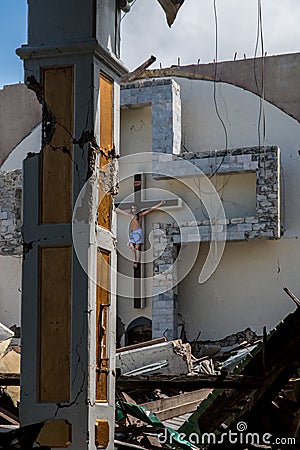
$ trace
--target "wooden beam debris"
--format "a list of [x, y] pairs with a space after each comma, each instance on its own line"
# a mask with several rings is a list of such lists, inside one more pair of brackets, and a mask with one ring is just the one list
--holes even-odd
[[216, 433], [223, 422], [234, 427], [237, 421], [241, 421], [258, 423], [265, 405], [271, 402], [288, 381], [300, 365], [300, 357], [299, 353], [300, 343], [300, 307], [295, 312], [287, 316], [268, 336], [268, 364], [265, 369], [263, 362], [263, 343], [259, 344], [237, 369], [242, 377], [260, 377], [261, 381], [256, 387], [249, 385], [247, 389], [230, 391], [226, 390], [214, 391], [201, 405], [182, 427], [179, 431], [188, 434], [192, 432], [200, 435], [204, 432], [209, 433]]
[[0, 374], [0, 386], [20, 386], [20, 374], [16, 373], [13, 374], [7, 373], [3, 374]]
[[155, 401], [145, 403], [140, 406], [145, 407], [155, 414], [161, 421], [169, 419], [175, 417], [191, 412], [195, 411], [197, 407], [212, 391], [211, 389], [201, 389], [196, 391], [185, 393], [167, 398], [163, 398]]
[[164, 337], [160, 338], [159, 338], [148, 341], [135, 344], [119, 348], [116, 349], [116, 353], [120, 353], [126, 351], [147, 347], [164, 342], [167, 342], [167, 339]]
[[237, 388], [241, 390], [246, 389], [250, 390], [256, 388], [262, 384], [262, 378], [254, 376], [234, 375], [206, 375], [198, 374], [195, 375], [165, 376], [167, 375], [129, 376], [125, 375], [118, 378], [117, 383], [118, 388], [122, 390], [132, 390], [136, 389], [149, 391], [157, 389], [166, 390], [166, 391], [173, 390], [187, 392], [194, 391], [198, 389], [210, 388], [223, 389], [235, 389]]
[[121, 77], [121, 83], [128, 83], [133, 81], [137, 78], [150, 66], [156, 61], [156, 57], [152, 55], [146, 61], [139, 66], [133, 71], [126, 74]]
[[15, 415], [6, 409], [1, 406], [0, 407], [0, 417], [4, 419], [6, 421], [13, 425], [19, 426], [20, 424], [19, 418]]

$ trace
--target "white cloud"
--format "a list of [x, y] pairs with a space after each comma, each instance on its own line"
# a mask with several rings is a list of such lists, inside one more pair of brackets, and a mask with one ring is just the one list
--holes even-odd
[[[199, 58], [203, 62], [211, 62], [215, 57], [215, 26], [213, 6], [213, 0], [186, 0], [179, 12], [172, 29], [168, 29], [162, 9], [156, 0], [137, 0], [130, 13], [125, 16], [122, 22], [122, 59], [129, 68], [133, 69], [146, 59], [153, 53], [159, 60], [154, 67], [159, 67], [159, 62], [164, 67], [177, 63], [177, 58], [181, 57], [181, 65], [196, 63]], [[257, 0], [216, 0], [218, 15], [218, 60], [232, 59], [236, 50], [239, 58], [243, 58], [244, 53], [249, 57], [253, 57], [255, 46], [257, 30]], [[263, 13], [264, 48], [268, 55], [273, 54], [295, 52], [299, 51], [300, 33], [300, 28], [298, 23], [300, 15], [300, 0], [261, 0]]]

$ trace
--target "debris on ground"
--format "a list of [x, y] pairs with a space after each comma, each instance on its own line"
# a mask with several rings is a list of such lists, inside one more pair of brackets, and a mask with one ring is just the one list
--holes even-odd
[[151, 345], [147, 344], [144, 346], [134, 346], [130, 349], [118, 349], [116, 356], [116, 367], [120, 370], [123, 375], [140, 375], [150, 373], [163, 373], [175, 375], [181, 375], [192, 372], [193, 367], [190, 343], [185, 344], [180, 340], [159, 342]]
[[[116, 433], [119, 448], [148, 448], [164, 448], [185, 449], [190, 448], [219, 449], [232, 448], [243, 450], [259, 448], [285, 449], [296, 450], [299, 446], [300, 412], [300, 307], [291, 313], [272, 331], [261, 338], [249, 329], [244, 330], [235, 342], [230, 342], [231, 336], [218, 343], [206, 342], [194, 357], [188, 346], [180, 341], [163, 342], [151, 344], [139, 344], [139, 349], [128, 349], [119, 353], [119, 361], [120, 375], [117, 380], [117, 391], [118, 395]], [[243, 431], [259, 437], [267, 434], [281, 438], [280, 444], [270, 445], [266, 442], [257, 442], [232, 444], [228, 438], [229, 434], [238, 431], [242, 423], [245, 427]], [[218, 440], [224, 434], [222, 445]], [[193, 442], [189, 440], [188, 436], [193, 436]], [[163, 348], [164, 352], [156, 352]], [[288, 446], [282, 442], [288, 442]]]
[[[168, 341], [162, 338], [117, 349], [116, 354], [117, 363], [115, 449], [143, 449], [229, 449], [248, 450], [256, 448], [279, 450], [287, 448], [294, 450], [300, 448], [300, 306], [288, 316], [268, 335], [265, 329], [261, 338], [248, 328], [242, 332], [225, 338], [217, 342], [185, 343], [181, 340]], [[6, 448], [1, 442], [6, 440], [13, 431], [21, 430], [18, 417], [20, 360], [20, 348], [11, 344], [12, 335], [4, 329], [2, 350], [0, 357], [0, 448]], [[257, 437], [255, 442], [233, 444], [227, 436], [238, 432]], [[260, 436], [272, 436], [273, 444], [259, 441]], [[24, 433], [25, 439], [33, 439], [33, 433], [26, 434], [29, 429]], [[1, 424], [6, 430], [6, 437], [2, 436]], [[192, 354], [192, 348], [198, 348], [196, 355]], [[274, 438], [279, 438], [280, 443], [274, 444]]]

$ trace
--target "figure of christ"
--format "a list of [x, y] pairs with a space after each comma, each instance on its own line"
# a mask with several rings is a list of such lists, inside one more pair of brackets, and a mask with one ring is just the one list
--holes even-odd
[[130, 212], [117, 208], [115, 210], [117, 213], [125, 215], [130, 218], [129, 233], [129, 244], [133, 257], [134, 262], [133, 267], [135, 269], [137, 268], [140, 260], [140, 256], [141, 246], [144, 242], [143, 230], [142, 229], [141, 219], [148, 214], [154, 210], [159, 208], [166, 203], [163, 199], [162, 201], [152, 207], [142, 211], [137, 211], [137, 205], [133, 204], [131, 208]]

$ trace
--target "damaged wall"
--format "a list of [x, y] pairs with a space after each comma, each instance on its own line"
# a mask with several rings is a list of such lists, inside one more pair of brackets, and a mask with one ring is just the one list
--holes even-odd
[[[300, 165], [298, 152], [300, 136], [300, 126], [296, 121], [268, 102], [263, 103], [266, 120], [266, 133], [264, 137], [261, 127], [258, 137], [258, 124], [260, 108], [260, 99], [251, 93], [227, 84], [219, 83], [215, 86], [218, 109], [225, 124], [229, 150], [262, 145], [279, 147], [281, 154], [281, 238], [277, 241], [251, 241], [227, 243], [224, 256], [215, 274], [202, 286], [197, 281], [208, 248], [207, 244], [201, 244], [200, 254], [192, 271], [181, 283], [178, 292], [178, 313], [190, 340], [195, 339], [201, 330], [201, 339], [218, 339], [248, 327], [261, 334], [263, 324], [272, 327], [294, 307], [282, 292], [282, 286], [287, 285], [298, 295], [300, 291], [300, 285], [297, 269], [299, 246], [300, 197], [297, 192], [297, 182]], [[175, 78], [180, 87], [182, 106], [182, 150], [186, 155], [213, 149], [224, 150], [226, 145], [224, 130], [217, 116], [214, 101], [214, 86], [212, 82]], [[219, 174], [216, 187], [224, 205], [226, 217], [243, 217], [255, 215], [255, 177], [249, 174]], [[148, 150], [152, 144], [151, 115], [143, 113], [143, 127], [140, 126], [139, 110], [123, 110], [122, 115], [121, 144], [121, 156]], [[147, 188], [157, 188], [152, 198], [165, 197], [158, 189], [164, 189], [182, 198], [192, 207], [197, 220], [205, 220], [207, 215], [196, 196], [192, 195], [176, 180], [154, 180], [149, 175], [146, 180]], [[126, 326], [140, 314], [138, 310], [134, 310], [130, 298], [119, 301], [119, 316]], [[169, 223], [175, 221], [172, 217], [157, 211], [148, 216], [146, 222], [146, 236], [153, 228], [155, 223]], [[118, 244], [126, 256], [127, 229], [122, 217], [119, 229]], [[120, 200], [132, 192], [132, 183], [127, 180], [120, 190]], [[153, 302], [148, 299], [146, 309], [141, 312], [151, 319]], [[131, 271], [127, 261], [123, 258], [120, 262], [121, 270]], [[185, 271], [185, 263], [182, 259], [179, 266]], [[163, 314], [164, 306], [163, 302], [159, 311]], [[179, 218], [183, 214], [183, 210], [178, 210]], [[153, 269], [149, 263], [148, 275]], [[165, 132], [161, 129], [162, 139]]]
[[144, 77], [160, 77], [169, 76], [174, 77], [179, 76], [194, 79], [209, 79], [231, 84], [248, 90], [259, 95], [262, 91], [261, 81], [264, 80], [264, 98], [271, 103], [299, 121], [300, 119], [300, 96], [298, 86], [298, 76], [300, 64], [300, 53], [277, 55], [254, 59], [250, 58], [234, 61], [230, 61], [218, 62], [216, 68], [214, 63], [182, 66], [163, 69], [149, 70], [142, 75]]
[[6, 256], [0, 255], [0, 322], [4, 324], [8, 327], [15, 325], [19, 327], [21, 323], [21, 284], [22, 262], [22, 256]]
[[41, 107], [36, 98], [35, 94], [24, 85], [20, 84], [5, 86], [0, 92], [0, 321], [9, 327], [16, 325], [18, 328], [21, 324], [21, 301], [22, 247], [21, 227], [22, 219], [22, 161], [28, 152], [40, 151], [40, 129], [38, 125], [41, 120]]
[[22, 246], [21, 225], [22, 221], [21, 217], [22, 197], [22, 170], [16, 170], [11, 172], [0, 172], [0, 321], [9, 327], [13, 325], [20, 326], [21, 292], [22, 251]]
[[[230, 333], [239, 331], [249, 326], [260, 335], [262, 331], [262, 326], [266, 324], [269, 329], [275, 326], [293, 307], [282, 291], [284, 285], [290, 286], [297, 296], [300, 292], [300, 285], [296, 267], [300, 249], [299, 242], [300, 201], [297, 191], [297, 181], [300, 168], [300, 159], [298, 153], [300, 134], [300, 124], [269, 103], [265, 101], [266, 128], [265, 145], [277, 145], [281, 152], [281, 217], [282, 235], [279, 241], [227, 242], [222, 260], [215, 274], [203, 285], [197, 284], [197, 277], [201, 269], [208, 247], [204, 243], [195, 266], [179, 287], [178, 298], [179, 311], [182, 315], [189, 339], [195, 339], [200, 330], [202, 339], [219, 339]], [[205, 81], [176, 80], [181, 86], [183, 105], [188, 103], [189, 107], [183, 107], [183, 142], [189, 151], [204, 151], [208, 148], [224, 149], [225, 140], [224, 131], [217, 117], [213, 101], [213, 84]], [[259, 98], [251, 93], [232, 86], [220, 83], [216, 86], [219, 111], [225, 124], [228, 135], [228, 147], [232, 148], [244, 145], [258, 145], [258, 132]], [[233, 200], [223, 194], [227, 186], [219, 184], [218, 190], [219, 196], [225, 200], [224, 207]], [[224, 184], [227, 180], [224, 176], [220, 176]], [[263, 138], [262, 130], [259, 138]], [[202, 324], [199, 328], [199, 318]]]
[[23, 84], [17, 84], [6, 86], [0, 90], [0, 167], [11, 152], [32, 130], [36, 126], [41, 122], [41, 107], [36, 98], [35, 94], [31, 91]]
[[38, 124], [14, 149], [7, 157], [2, 166], [0, 164], [0, 171], [12, 171], [16, 169], [22, 170], [22, 164], [24, 160], [28, 153], [38, 153], [41, 147], [41, 143], [42, 125]]
[[22, 214], [21, 210], [22, 206], [22, 170], [17, 170], [10, 172], [0, 172], [0, 255], [22, 255], [22, 245], [21, 228], [22, 220], [21, 218]]

